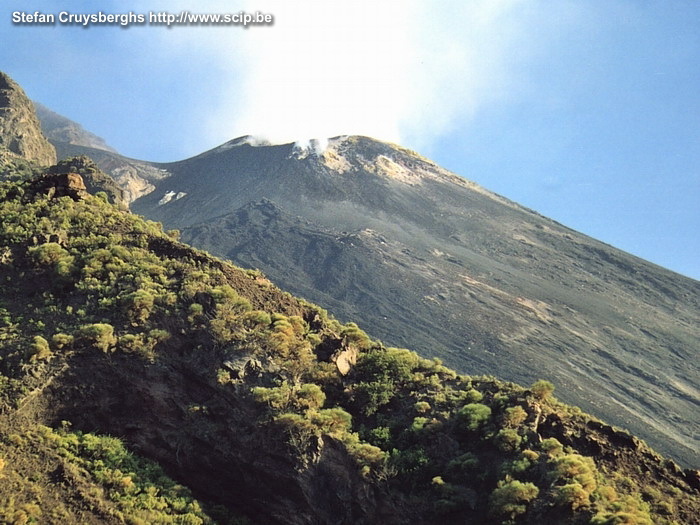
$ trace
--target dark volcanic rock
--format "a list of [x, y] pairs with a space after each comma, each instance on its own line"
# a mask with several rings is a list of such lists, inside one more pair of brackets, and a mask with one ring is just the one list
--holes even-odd
[[0, 71], [0, 152], [4, 151], [14, 156], [36, 162], [42, 165], [49, 165], [56, 162], [56, 154], [55, 149], [42, 134], [41, 128], [32, 103], [21, 88], [7, 75]]

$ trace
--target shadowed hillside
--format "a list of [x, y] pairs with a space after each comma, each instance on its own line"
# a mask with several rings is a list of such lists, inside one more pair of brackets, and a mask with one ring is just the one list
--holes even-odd
[[260, 268], [276, 283], [324, 306], [341, 319], [358, 319], [373, 335], [390, 344], [413, 347], [425, 356], [438, 356], [460, 371], [489, 374], [526, 384], [543, 375], [554, 381], [562, 398], [634, 432], [687, 465], [697, 465], [700, 446], [697, 415], [700, 388], [695, 358], [700, 337], [700, 284], [580, 234], [444, 170], [411, 151], [363, 137], [334, 138], [322, 153], [311, 147], [262, 145], [245, 136], [189, 160], [157, 166], [173, 175], [155, 183], [156, 190], [133, 203], [134, 210], [183, 232], [183, 239], [244, 266]]
[[94, 197], [79, 174], [10, 164], [0, 168], [0, 281], [0, 510], [0, 520], [11, 523], [365, 524], [436, 523], [672, 524], [692, 522], [700, 510], [700, 477], [653, 452], [641, 440], [555, 400], [551, 382], [540, 380], [526, 388], [485, 377], [459, 375], [436, 361], [374, 341], [353, 323], [341, 324], [317, 307], [276, 288], [258, 272], [238, 268], [174, 240], [157, 225], [128, 213], [98, 187]]

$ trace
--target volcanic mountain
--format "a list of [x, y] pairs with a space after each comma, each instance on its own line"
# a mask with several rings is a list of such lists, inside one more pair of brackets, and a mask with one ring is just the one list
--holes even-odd
[[403, 148], [364, 137], [338, 137], [326, 145], [319, 142], [272, 145], [243, 136], [190, 159], [165, 165], [129, 159], [110, 151], [54, 140], [59, 156], [88, 155], [120, 184], [134, 211], [182, 231], [183, 239], [244, 266], [259, 268], [282, 287], [324, 306], [338, 318], [359, 320], [369, 332], [390, 344], [413, 347], [424, 356], [437, 356], [460, 371], [486, 373], [517, 382], [529, 382], [542, 376], [554, 380], [563, 399], [631, 430], [686, 465], [697, 465], [700, 446], [697, 412], [700, 401], [700, 375], [694, 362], [700, 340], [700, 284], [581, 234], [484, 189]]
[[319, 143], [268, 145], [244, 136], [191, 159], [155, 167], [172, 175], [153, 182], [155, 190], [132, 203], [132, 210], [181, 231], [184, 240], [244, 266], [262, 269], [275, 283], [329, 309], [337, 318], [358, 320], [371, 334], [390, 344], [412, 347], [425, 356], [437, 356], [462, 372], [488, 374], [525, 384], [544, 377], [556, 383], [560, 397], [647, 439], [653, 446], [689, 465], [697, 465], [700, 448], [698, 346], [700, 339], [700, 283], [657, 266], [570, 229], [445, 170], [410, 150], [364, 137], [354, 136], [333, 138], [326, 146]]
[[[584, 237], [482, 189], [401, 148], [362, 137], [345, 137], [322, 143], [269, 146], [244, 138], [180, 164], [153, 165], [76, 144], [120, 166], [138, 164], [159, 175], [148, 182], [154, 190], [133, 205], [182, 227], [186, 235], [230, 249], [230, 255], [274, 262], [270, 270], [348, 311], [364, 312], [388, 341], [407, 341], [427, 355], [441, 354], [471, 376], [370, 338], [353, 322], [343, 324], [318, 307], [277, 288], [257, 270], [244, 270], [175, 240], [177, 234], [125, 210], [123, 191], [87, 157], [72, 157], [46, 169], [37, 149], [20, 156], [0, 144], [0, 424], [0, 521], [11, 523], [277, 523], [310, 524], [437, 523], [668, 524], [697, 522], [700, 471], [681, 468], [632, 436], [555, 399], [551, 382], [540, 379], [527, 388], [479, 374], [497, 372], [504, 377], [557, 377], [562, 395], [589, 401], [598, 415], [608, 409], [618, 425], [624, 414], [593, 402], [614, 400], [640, 409], [637, 422], [675, 423], [664, 433], [642, 432], [692, 465], [697, 459], [693, 432], [697, 371], [690, 359], [697, 336], [697, 284]], [[9, 145], [29, 128], [9, 126]], [[676, 437], [688, 434], [690, 445], [682, 449]], [[10, 110], [1, 124], [17, 122]]]

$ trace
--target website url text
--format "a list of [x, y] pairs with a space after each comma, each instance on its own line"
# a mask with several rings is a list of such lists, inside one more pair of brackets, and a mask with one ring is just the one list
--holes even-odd
[[164, 26], [170, 28], [174, 26], [242, 26], [246, 28], [257, 25], [271, 25], [275, 22], [272, 14], [259, 12], [251, 13], [244, 12], [232, 13], [192, 13], [188, 11], [184, 11], [177, 13], [163, 12], [133, 13], [106, 13], [102, 12], [92, 13], [72, 13], [65, 11], [58, 13], [51, 13], [14, 11], [12, 15], [12, 23], [16, 25], [50, 25], [79, 26], [85, 28], [96, 26], [117, 25], [123, 27], [153, 25]]

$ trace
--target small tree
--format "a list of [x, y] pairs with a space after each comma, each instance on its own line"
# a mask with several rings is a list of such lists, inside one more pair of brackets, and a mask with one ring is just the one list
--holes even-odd
[[504, 414], [503, 419], [504, 426], [512, 428], [516, 428], [520, 426], [527, 418], [527, 412], [520, 406], [514, 406], [506, 409]]
[[521, 436], [517, 432], [516, 430], [509, 428], [499, 430], [495, 438], [495, 444], [502, 452], [514, 452], [518, 449], [522, 440]]
[[31, 354], [30, 361], [37, 361], [46, 360], [53, 356], [53, 353], [51, 352], [49, 344], [47, 340], [41, 336], [34, 336], [33, 341], [31, 345]]
[[94, 348], [106, 353], [113, 350], [117, 343], [117, 339], [114, 334], [114, 329], [110, 324], [102, 323], [96, 323], [82, 326], [79, 331], [80, 337]]
[[543, 401], [550, 397], [555, 389], [554, 385], [550, 382], [546, 380], [538, 380], [532, 385], [530, 389], [537, 400]]
[[460, 418], [464, 423], [466, 428], [471, 431], [476, 431], [490, 419], [491, 415], [491, 409], [486, 405], [475, 403], [470, 403], [461, 408], [458, 413]]
[[58, 243], [50, 242], [29, 249], [28, 252], [35, 264], [39, 266], [51, 266], [56, 264], [63, 258], [69, 256], [69, 253], [62, 247]]
[[528, 503], [536, 498], [539, 493], [538, 487], [529, 482], [521, 482], [517, 480], [511, 480], [507, 481], [500, 481], [497, 487], [492, 493], [490, 499], [490, 511], [492, 515], [512, 519], [526, 512]]
[[147, 290], [140, 289], [125, 296], [123, 302], [126, 313], [131, 322], [135, 324], [142, 323], [146, 321], [150, 315], [154, 307], [155, 299], [153, 295]]

